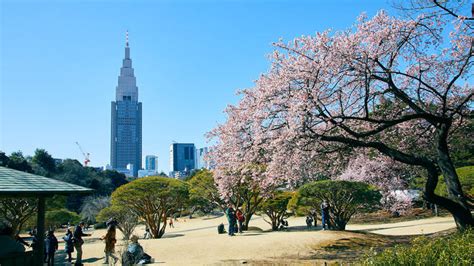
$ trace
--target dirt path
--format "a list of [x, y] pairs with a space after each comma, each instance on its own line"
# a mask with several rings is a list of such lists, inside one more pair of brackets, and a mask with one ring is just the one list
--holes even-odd
[[[164, 238], [158, 239], [139, 240], [147, 253], [155, 259], [155, 263], [164, 263], [168, 265], [204, 265], [241, 263], [245, 261], [277, 261], [281, 258], [297, 260], [307, 258], [314, 253], [314, 246], [320, 243], [352, 237], [350, 232], [322, 231], [317, 229], [309, 231], [305, 229], [305, 217], [289, 218], [290, 230], [281, 232], [264, 232], [256, 230], [232, 237], [217, 234], [217, 224], [226, 223], [224, 216], [212, 219], [183, 219], [175, 223], [175, 228], [168, 228]], [[347, 230], [360, 230], [383, 235], [404, 235], [427, 234], [455, 227], [453, 219], [449, 217], [437, 217], [427, 219], [387, 224], [363, 225], [348, 225]], [[93, 236], [86, 239], [86, 243], [83, 248], [84, 252], [84, 263], [89, 264], [100, 264], [103, 260], [103, 253], [104, 243], [98, 239], [106, 232], [103, 230], [92, 231]], [[256, 217], [251, 222], [250, 226], [260, 228], [268, 231], [271, 227], [260, 217]], [[144, 232], [144, 227], [140, 226], [135, 233], [142, 238]], [[117, 252], [124, 248], [123, 244], [119, 240]]]

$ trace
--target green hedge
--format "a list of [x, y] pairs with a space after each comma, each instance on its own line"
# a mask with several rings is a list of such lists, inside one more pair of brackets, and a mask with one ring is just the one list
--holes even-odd
[[361, 263], [363, 265], [434, 265], [474, 265], [474, 231], [470, 230], [463, 233], [457, 233], [448, 237], [433, 239], [429, 239], [423, 236], [415, 239], [410, 246], [398, 246], [387, 249], [380, 253], [369, 254]]
[[45, 223], [47, 227], [60, 227], [60, 226], [68, 223], [68, 222], [72, 224], [76, 224], [80, 221], [80, 217], [77, 213], [69, 211], [70, 210], [64, 209], [57, 209], [59, 210], [48, 211], [46, 212], [45, 217]]

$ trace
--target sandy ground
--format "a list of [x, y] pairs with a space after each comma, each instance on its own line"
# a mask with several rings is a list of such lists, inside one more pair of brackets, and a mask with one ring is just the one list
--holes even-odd
[[[243, 234], [232, 237], [217, 234], [217, 225], [221, 223], [227, 224], [225, 217], [210, 218], [182, 219], [175, 223], [175, 228], [167, 228], [163, 239], [148, 239], [139, 241], [147, 253], [154, 258], [156, 264], [177, 265], [208, 265], [239, 264], [254, 260], [266, 260], [278, 262], [282, 258], [290, 258], [295, 259], [308, 257], [312, 251], [311, 247], [320, 242], [350, 237], [350, 233], [331, 231], [305, 230], [305, 217], [289, 218], [290, 231], [264, 232], [257, 230], [248, 231]], [[456, 227], [451, 217], [437, 217], [435, 218], [423, 219], [412, 221], [389, 224], [361, 225], [348, 225], [347, 230], [361, 230], [384, 235], [404, 235], [427, 234]], [[98, 238], [105, 234], [104, 230], [91, 231], [92, 237], [85, 237], [86, 243], [83, 247], [84, 253], [84, 263], [97, 265], [103, 262], [103, 254], [104, 244]], [[260, 217], [256, 216], [251, 220], [250, 227], [258, 227], [264, 230], [269, 230], [270, 226]], [[140, 225], [134, 233], [143, 238], [144, 232], [144, 227]], [[119, 251], [125, 247], [120, 240], [115, 250]], [[58, 259], [63, 256], [59, 252]]]

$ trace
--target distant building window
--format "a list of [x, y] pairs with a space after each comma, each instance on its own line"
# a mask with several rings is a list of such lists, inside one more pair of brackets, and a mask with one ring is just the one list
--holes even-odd
[[189, 159], [189, 147], [184, 147], [184, 159], [187, 160]]

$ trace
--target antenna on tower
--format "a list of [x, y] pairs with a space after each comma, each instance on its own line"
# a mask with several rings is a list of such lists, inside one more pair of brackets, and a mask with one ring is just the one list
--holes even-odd
[[126, 32], [126, 47], [129, 47], [129, 33], [127, 29]]

